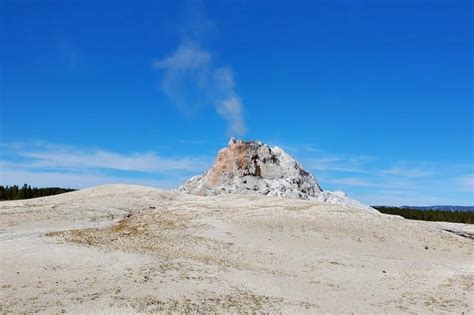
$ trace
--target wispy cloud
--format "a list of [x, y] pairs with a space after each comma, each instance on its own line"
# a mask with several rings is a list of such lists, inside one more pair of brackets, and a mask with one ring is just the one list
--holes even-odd
[[11, 185], [15, 184], [20, 185], [27, 183], [34, 186], [41, 187], [58, 187], [83, 188], [106, 184], [133, 184], [149, 186], [167, 189], [172, 189], [184, 182], [185, 179], [180, 177], [173, 177], [162, 179], [152, 179], [136, 178], [120, 176], [112, 176], [99, 173], [89, 172], [58, 172], [34, 171], [26, 169], [16, 168], [11, 169], [2, 169], [0, 176], [0, 184], [5, 185]]
[[397, 190], [379, 190], [367, 193], [363, 193], [357, 194], [357, 198], [363, 202], [367, 204], [374, 205], [386, 205], [401, 206], [405, 205], [418, 206], [424, 206], [451, 203], [452, 200], [448, 200], [440, 196], [435, 196], [427, 194], [421, 194], [417, 191]]
[[90, 186], [105, 183], [123, 182], [132, 183], [151, 184], [159, 187], [170, 188], [171, 184], [178, 184], [190, 176], [200, 173], [210, 166], [212, 158], [204, 156], [188, 157], [184, 156], [170, 157], [163, 157], [155, 152], [135, 153], [126, 154], [100, 149], [86, 149], [63, 145], [55, 145], [39, 142], [29, 144], [19, 143], [8, 145], [2, 145], [3, 152], [0, 162], [0, 184], [21, 184], [25, 182], [37, 185], [63, 185], [79, 187]]
[[242, 100], [235, 90], [234, 73], [229, 65], [216, 65], [211, 51], [203, 47], [199, 35], [202, 29], [212, 23], [204, 16], [202, 6], [196, 6], [193, 11], [202, 13], [193, 15], [189, 22], [192, 26], [188, 27], [177, 49], [169, 55], [153, 63], [154, 67], [164, 72], [161, 82], [161, 87], [163, 91], [170, 99], [175, 104], [184, 112], [191, 113], [208, 104], [213, 106], [218, 114], [228, 122], [228, 134], [232, 136], [239, 136], [244, 134], [246, 130], [244, 119], [244, 113]]
[[473, 174], [469, 174], [469, 175], [462, 176], [462, 177], [458, 179], [459, 183], [460, 183], [461, 189], [472, 193], [473, 195], [474, 193], [474, 176]]
[[361, 163], [355, 162], [355, 160], [350, 158], [346, 158], [341, 156], [328, 156], [319, 158], [309, 159], [306, 164], [309, 169], [317, 170], [346, 172], [353, 173], [365, 173], [369, 172], [369, 171], [361, 167]]
[[[196, 43], [189, 41], [185, 43], [182, 43], [180, 47], [171, 55], [159, 61], [155, 61], [154, 66], [157, 68], [161, 68], [170, 70], [170, 72], [188, 71], [201, 69], [204, 67], [208, 66], [212, 59], [211, 55], [208, 51], [204, 50]], [[167, 75], [175, 74], [177, 73], [170, 73]]]
[[474, 194], [474, 182], [472, 174], [472, 164], [464, 163], [444, 163], [425, 160], [400, 160], [384, 156], [371, 156], [360, 154], [333, 152], [327, 151], [320, 147], [313, 144], [294, 144], [283, 147], [296, 156], [308, 170], [312, 171], [323, 189], [334, 190], [342, 190], [346, 192], [352, 197], [370, 204], [405, 205], [427, 205], [435, 203], [472, 205]]
[[432, 175], [434, 172], [430, 169], [419, 167], [394, 166], [388, 169], [384, 170], [381, 171], [382, 174], [389, 175], [399, 176], [404, 177], [415, 178], [424, 177]]
[[377, 184], [367, 179], [356, 177], [346, 177], [344, 178], [326, 178], [328, 179], [323, 178], [320, 180], [324, 180], [325, 183], [329, 183], [334, 184], [347, 186], [366, 187], [376, 187], [380, 185], [378, 184]]
[[195, 158], [164, 158], [159, 156], [155, 153], [142, 153], [122, 154], [114, 152], [100, 150], [90, 152], [74, 149], [62, 150], [55, 150], [29, 151], [19, 152], [19, 156], [31, 159], [28, 164], [33, 167], [54, 168], [98, 168], [144, 172], [159, 172], [173, 170], [179, 170], [194, 171], [203, 169], [206, 165], [201, 159]]
[[303, 147], [304, 150], [310, 152], [314, 153], [318, 153], [322, 152], [321, 150], [311, 145], [307, 145]]

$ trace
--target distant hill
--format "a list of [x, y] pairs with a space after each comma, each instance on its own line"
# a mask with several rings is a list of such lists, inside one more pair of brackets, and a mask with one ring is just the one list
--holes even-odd
[[464, 206], [444, 205], [424, 206], [411, 206], [405, 205], [398, 208], [404, 208], [422, 210], [426, 210], [447, 211], [458, 211], [462, 212], [467, 211], [474, 211], [474, 206]]

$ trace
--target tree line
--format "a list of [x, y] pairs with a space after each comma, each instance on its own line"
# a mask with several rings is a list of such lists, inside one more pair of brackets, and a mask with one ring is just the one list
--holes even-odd
[[54, 187], [43, 188], [31, 187], [30, 185], [24, 184], [21, 188], [17, 185], [9, 186], [0, 186], [0, 200], [12, 200], [27, 199], [55, 195], [67, 192], [75, 191], [75, 189]]
[[379, 206], [374, 206], [372, 207], [383, 213], [387, 214], [398, 215], [403, 217], [407, 219], [419, 220], [432, 221], [439, 221], [461, 223], [470, 224], [474, 224], [474, 212], [470, 211], [452, 211], [430, 210], [424, 210], [408, 208], [393, 207]]

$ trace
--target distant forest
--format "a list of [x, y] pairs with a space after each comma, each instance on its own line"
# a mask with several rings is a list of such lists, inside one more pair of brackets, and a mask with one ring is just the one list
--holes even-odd
[[461, 223], [474, 224], [474, 212], [468, 211], [451, 211], [429, 210], [424, 210], [409, 208], [378, 206], [374, 206], [372, 207], [383, 213], [387, 214], [398, 215], [403, 217], [407, 219], [419, 220], [432, 221], [439, 221]]
[[9, 186], [0, 186], [0, 200], [12, 200], [27, 199], [55, 195], [67, 192], [75, 191], [75, 189], [69, 189], [54, 187], [47, 188], [43, 188], [31, 187], [30, 185], [24, 184], [21, 188], [17, 185]]

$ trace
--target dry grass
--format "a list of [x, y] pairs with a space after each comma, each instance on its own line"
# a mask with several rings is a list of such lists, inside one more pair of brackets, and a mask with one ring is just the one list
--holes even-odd
[[95, 246], [105, 249], [117, 250], [154, 255], [164, 259], [172, 259], [187, 258], [201, 263], [215, 265], [220, 267], [251, 270], [256, 268], [242, 259], [243, 251], [231, 243], [195, 235], [194, 232], [204, 227], [203, 224], [193, 220], [200, 218], [196, 215], [191, 215], [178, 211], [163, 211], [152, 209], [147, 209], [134, 212], [110, 227], [81, 229], [76, 230], [46, 233], [47, 236], [61, 238], [68, 242], [84, 245]]
[[280, 298], [274, 298], [263, 295], [259, 295], [251, 292], [235, 289], [232, 293], [226, 294], [217, 294], [210, 292], [204, 292], [198, 293], [195, 299], [183, 298], [163, 299], [149, 295], [144, 298], [138, 299], [131, 302], [132, 307], [140, 312], [149, 313], [164, 312], [169, 313], [190, 314], [229, 313], [234, 313], [245, 314], [258, 312], [259, 313], [278, 313], [284, 301]]

